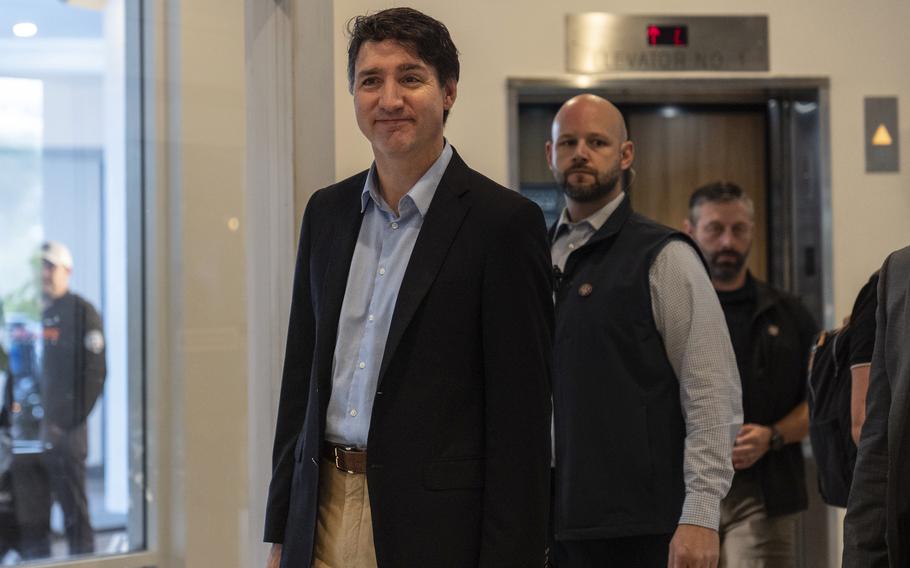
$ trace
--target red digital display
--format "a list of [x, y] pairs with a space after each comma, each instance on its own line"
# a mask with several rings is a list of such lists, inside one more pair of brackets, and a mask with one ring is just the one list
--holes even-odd
[[688, 45], [688, 37], [687, 26], [667, 26], [649, 25], [647, 28], [647, 40], [649, 45], [654, 46], [672, 46], [683, 47]]

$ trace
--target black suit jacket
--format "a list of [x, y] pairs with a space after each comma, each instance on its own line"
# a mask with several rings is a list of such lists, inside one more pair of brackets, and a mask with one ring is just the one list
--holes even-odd
[[[543, 217], [536, 205], [469, 169], [455, 152], [436, 191], [411, 256], [397, 300], [383, 358], [368, 438], [368, 477], [377, 559], [380, 567], [544, 566], [549, 471], [550, 359], [553, 325], [549, 251]], [[301, 231], [267, 509], [265, 541], [283, 543], [282, 568], [310, 566], [315, 533], [321, 448], [331, 388], [333, 353], [349, 269], [361, 222], [360, 197], [366, 176], [364, 172], [314, 194], [307, 207]]]
[[843, 564], [844, 568], [905, 568], [910, 566], [910, 411], [910, 309], [910, 246], [891, 254], [880, 271], [876, 333], [866, 406], [866, 420], [863, 426], [845, 522]]

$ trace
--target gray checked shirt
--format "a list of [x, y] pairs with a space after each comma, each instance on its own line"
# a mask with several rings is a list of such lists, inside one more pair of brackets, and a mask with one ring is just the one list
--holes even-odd
[[[720, 501], [727, 495], [733, 477], [732, 446], [743, 421], [740, 379], [724, 315], [708, 275], [695, 250], [688, 244], [674, 239], [659, 252], [650, 269], [649, 279], [654, 321], [665, 345], [668, 359], [680, 383], [680, 400], [687, 431], [685, 443], [684, 468], [686, 495], [679, 523], [697, 525], [718, 530]], [[563, 270], [570, 254], [584, 245], [618, 207], [625, 195], [620, 195], [587, 219], [572, 223], [565, 209], [557, 225], [556, 236], [551, 248], [553, 264]]]

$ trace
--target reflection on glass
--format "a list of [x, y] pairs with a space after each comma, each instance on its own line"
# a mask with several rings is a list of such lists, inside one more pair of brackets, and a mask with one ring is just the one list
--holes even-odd
[[[141, 378], [129, 376], [129, 362], [139, 354], [130, 352], [127, 324], [140, 311], [127, 305], [126, 211], [125, 40], [124, 0], [107, 0], [91, 10], [56, 0], [0, 0], [0, 565], [11, 565], [33, 559], [124, 553], [144, 548], [143, 503], [143, 471], [130, 470], [142, 448], [128, 448], [128, 440], [141, 430], [142, 417], [129, 406], [129, 393], [141, 385]], [[34, 34], [17, 33], [13, 26], [25, 21], [34, 25]]]

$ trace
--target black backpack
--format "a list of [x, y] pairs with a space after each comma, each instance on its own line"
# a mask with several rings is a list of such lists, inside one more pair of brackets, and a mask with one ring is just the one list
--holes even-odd
[[817, 337], [810, 360], [808, 376], [808, 404], [810, 421], [809, 434], [813, 453], [817, 464], [819, 491], [824, 502], [833, 506], [846, 507], [857, 453], [857, 448], [851, 436], [851, 373], [849, 363], [849, 325], [837, 330], [821, 332]]

